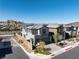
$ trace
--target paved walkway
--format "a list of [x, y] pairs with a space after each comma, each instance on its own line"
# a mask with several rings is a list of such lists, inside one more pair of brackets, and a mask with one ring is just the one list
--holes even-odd
[[45, 48], [50, 49], [51, 53], [52, 52], [56, 51], [62, 48], [60, 47], [55, 44], [49, 44], [45, 46]]

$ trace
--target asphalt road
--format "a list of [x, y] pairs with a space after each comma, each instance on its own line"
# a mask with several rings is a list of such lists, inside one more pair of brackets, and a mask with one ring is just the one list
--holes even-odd
[[13, 40], [9, 38], [10, 39], [4, 39], [5, 41], [10, 40], [11, 40], [10, 43], [11, 41], [11, 45], [12, 47], [4, 49], [0, 49], [0, 59], [29, 59], [29, 58], [25, 53]]
[[59, 55], [51, 59], [79, 59], [79, 46], [71, 50]]

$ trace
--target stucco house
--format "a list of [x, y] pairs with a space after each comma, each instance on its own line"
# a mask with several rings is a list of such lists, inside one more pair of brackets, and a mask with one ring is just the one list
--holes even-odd
[[47, 26], [45, 25], [40, 24], [37, 24], [30, 26], [22, 28], [22, 29], [21, 33], [22, 37], [26, 38], [27, 41], [32, 42], [33, 45], [36, 45], [39, 41], [43, 41], [47, 43], [50, 42], [49, 37], [49, 31]]
[[[49, 28], [49, 34], [50, 34], [50, 38], [53, 43], [57, 42], [63, 39], [63, 35], [62, 34], [60, 34], [60, 31], [63, 31], [63, 29], [61, 28], [61, 24], [48, 24], [48, 26], [47, 27]], [[53, 37], [52, 36], [53, 36]], [[52, 38], [51, 37], [52, 37]]]
[[73, 36], [79, 35], [79, 22], [74, 22], [72, 23], [66, 24], [64, 25], [65, 31], [69, 33], [72, 37]]
[[48, 24], [47, 28], [48, 27], [49, 28], [49, 32], [51, 32], [55, 34], [56, 35], [57, 35], [58, 27], [61, 25], [57, 24]]

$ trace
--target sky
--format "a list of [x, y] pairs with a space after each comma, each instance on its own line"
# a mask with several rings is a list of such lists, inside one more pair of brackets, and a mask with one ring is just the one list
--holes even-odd
[[0, 0], [0, 21], [3, 20], [14, 20], [21, 21], [27, 23], [64, 23], [75, 22], [79, 21], [79, 0]]

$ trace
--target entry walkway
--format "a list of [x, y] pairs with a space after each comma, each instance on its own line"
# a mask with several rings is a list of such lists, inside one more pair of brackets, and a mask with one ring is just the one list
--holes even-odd
[[62, 48], [56, 45], [57, 44], [51, 43], [53, 44], [49, 44], [45, 46], [45, 48], [50, 49], [51, 52], [53, 52], [61, 49]]

